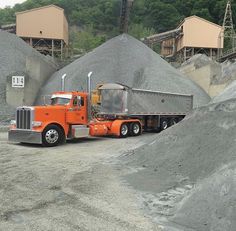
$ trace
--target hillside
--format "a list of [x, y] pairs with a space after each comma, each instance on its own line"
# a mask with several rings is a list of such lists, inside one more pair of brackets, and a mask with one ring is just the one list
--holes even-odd
[[[87, 34], [83, 35], [83, 40], [91, 40], [92, 45], [87, 48], [87, 51], [99, 45], [108, 39], [118, 34], [119, 17], [121, 1], [119, 0], [37, 0], [28, 0], [21, 4], [17, 4], [12, 8], [0, 9], [0, 25], [15, 22], [15, 12], [23, 11], [29, 9], [51, 4], [55, 4], [65, 9], [66, 15], [71, 26], [75, 25], [76, 26], [83, 29]], [[175, 1], [167, 0], [135, 0], [131, 15], [130, 24], [130, 29], [129, 33], [135, 37], [145, 36], [155, 32], [160, 32], [175, 28], [183, 18], [194, 14], [216, 23], [218, 24], [222, 24], [226, 4], [227, 0], [208, 0], [203, 1], [185, 0], [187, 1], [179, 0]], [[236, 17], [235, 10], [233, 10], [234, 21], [236, 21]], [[232, 3], [232, 8], [235, 9], [236, 3]], [[77, 36], [72, 33], [72, 40]], [[76, 46], [81, 47], [81, 44]]]

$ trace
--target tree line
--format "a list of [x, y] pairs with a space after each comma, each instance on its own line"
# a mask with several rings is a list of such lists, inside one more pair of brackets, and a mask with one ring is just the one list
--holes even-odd
[[[119, 34], [119, 20], [121, 0], [38, 0], [28, 0], [20, 4], [16, 4], [13, 8], [7, 7], [4, 9], [0, 9], [0, 25], [15, 23], [15, 13], [26, 10], [51, 4], [54, 4], [64, 9], [69, 23], [71, 27], [71, 41], [78, 50], [88, 51], [99, 45], [108, 39]], [[134, 2], [130, 17], [129, 29], [129, 33], [135, 37], [139, 38], [147, 36], [151, 34], [165, 31], [176, 28], [181, 21], [186, 17], [193, 15], [196, 15], [203, 18], [218, 24], [222, 26], [227, 0], [142, 0], [134, 0]], [[232, 1], [233, 17], [234, 22], [236, 23], [236, 0]]]

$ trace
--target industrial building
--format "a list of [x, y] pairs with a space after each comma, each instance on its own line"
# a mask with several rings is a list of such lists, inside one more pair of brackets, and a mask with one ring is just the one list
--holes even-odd
[[148, 44], [152, 44], [157, 42], [161, 42], [161, 55], [164, 57], [171, 57], [175, 56], [180, 61], [184, 61], [188, 59], [194, 55], [199, 53], [203, 53], [212, 58], [216, 58], [220, 53], [223, 48], [224, 40], [224, 34], [223, 27], [206, 20], [197, 16], [192, 16], [184, 19], [178, 27], [174, 30], [173, 30], [158, 34], [145, 38], [145, 40]]
[[61, 8], [55, 5], [49, 5], [42, 7], [33, 9], [21, 12], [16, 13], [16, 35], [20, 37], [25, 41], [31, 46], [37, 50], [44, 54], [48, 54], [54, 56], [59, 56], [62, 58], [65, 54], [68, 43], [69, 38], [68, 31], [68, 23], [64, 13], [64, 9]]

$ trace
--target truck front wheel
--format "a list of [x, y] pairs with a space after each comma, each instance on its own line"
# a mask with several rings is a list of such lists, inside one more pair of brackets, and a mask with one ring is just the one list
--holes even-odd
[[51, 147], [56, 146], [60, 144], [64, 141], [65, 137], [64, 132], [63, 133], [62, 129], [55, 125], [48, 125], [44, 130], [42, 136], [43, 145], [47, 147]]

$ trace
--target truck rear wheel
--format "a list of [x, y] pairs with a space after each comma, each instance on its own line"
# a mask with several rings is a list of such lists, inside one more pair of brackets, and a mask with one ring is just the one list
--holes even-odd
[[56, 146], [60, 144], [65, 140], [65, 136], [63, 131], [62, 130], [62, 129], [55, 125], [48, 125], [44, 130], [42, 136], [43, 145], [47, 147], [51, 147]]
[[160, 123], [160, 127], [161, 131], [164, 130], [166, 130], [168, 127], [168, 119], [164, 118], [162, 119], [161, 119]]
[[127, 123], [123, 123], [122, 125], [121, 123], [120, 132], [120, 138], [126, 138], [129, 134], [129, 127]]
[[178, 123], [178, 118], [171, 118], [170, 121], [169, 125], [170, 123], [170, 126], [172, 126]]
[[134, 123], [131, 123], [130, 127], [130, 131], [132, 136], [137, 136], [141, 134], [141, 127], [140, 123], [136, 122], [132, 122]]

